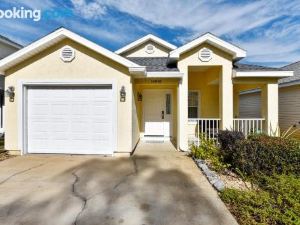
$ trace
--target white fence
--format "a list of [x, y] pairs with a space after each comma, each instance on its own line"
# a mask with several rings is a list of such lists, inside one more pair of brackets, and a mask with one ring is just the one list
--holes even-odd
[[262, 133], [263, 131], [264, 118], [235, 118], [233, 121], [233, 130], [243, 132], [246, 137], [250, 134], [257, 133]]

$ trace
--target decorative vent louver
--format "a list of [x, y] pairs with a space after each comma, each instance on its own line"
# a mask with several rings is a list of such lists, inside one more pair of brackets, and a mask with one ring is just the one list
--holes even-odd
[[150, 54], [154, 53], [155, 49], [155, 48], [152, 44], [148, 44], [147, 46], [146, 44], [146, 48], [145, 51], [149, 54]]
[[212, 58], [212, 51], [210, 49], [206, 48], [202, 48], [199, 52], [199, 59], [204, 62], [207, 62], [211, 60]]
[[65, 62], [71, 62], [75, 57], [75, 51], [72, 47], [68, 46], [66, 46], [61, 49], [61, 53], [60, 58]]

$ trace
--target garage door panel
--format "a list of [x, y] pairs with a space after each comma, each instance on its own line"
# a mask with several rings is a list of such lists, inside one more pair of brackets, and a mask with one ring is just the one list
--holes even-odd
[[112, 154], [113, 150], [113, 106], [113, 93], [112, 89], [106, 89], [112, 85], [100, 88], [92, 87], [72, 87], [68, 88], [58, 87], [36, 87], [28, 89], [28, 153], [59, 153], [82, 154]]

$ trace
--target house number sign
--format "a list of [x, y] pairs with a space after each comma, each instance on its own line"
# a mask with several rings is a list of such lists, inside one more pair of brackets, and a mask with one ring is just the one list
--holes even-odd
[[158, 79], [151, 79], [150, 82], [153, 83], [162, 83], [162, 80]]

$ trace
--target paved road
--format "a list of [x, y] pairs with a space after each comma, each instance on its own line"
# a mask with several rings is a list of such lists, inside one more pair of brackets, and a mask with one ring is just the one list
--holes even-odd
[[54, 225], [84, 224], [89, 225], [167, 225], [233, 225], [237, 224], [218, 196], [190, 158], [179, 152], [175, 151], [170, 143], [159, 144], [141, 143], [132, 158], [107, 158], [95, 156], [33, 155], [13, 158], [0, 162], [0, 221], [1, 225], [7, 224]]

